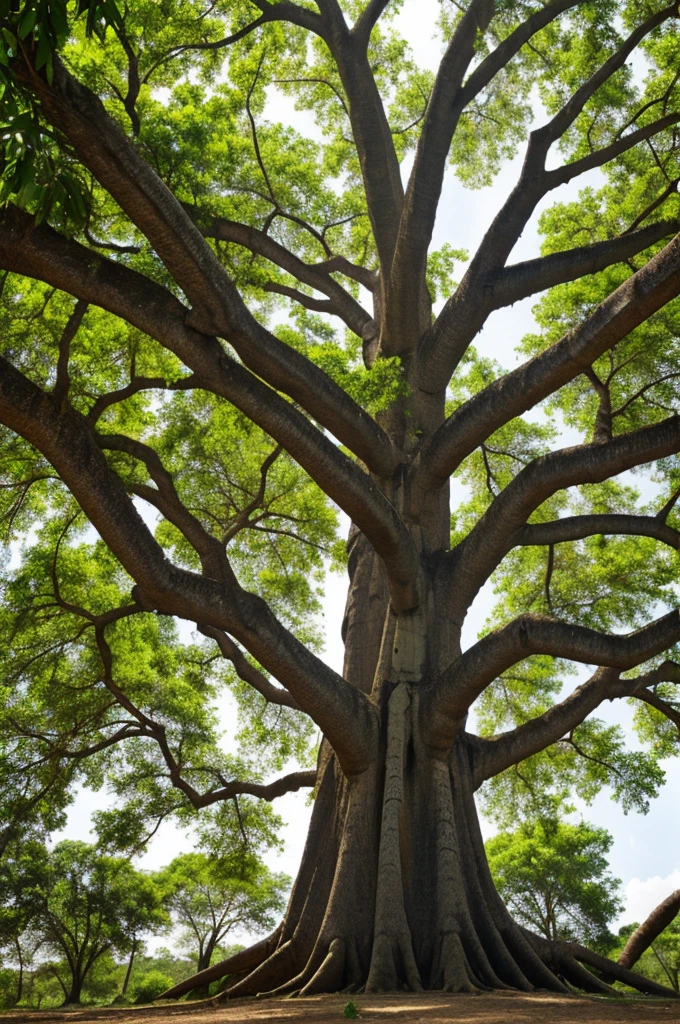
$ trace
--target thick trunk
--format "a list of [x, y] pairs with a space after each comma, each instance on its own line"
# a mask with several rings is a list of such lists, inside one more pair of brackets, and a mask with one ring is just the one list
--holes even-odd
[[[317, 796], [302, 862], [281, 929], [262, 945], [257, 959], [225, 961], [223, 975], [228, 975], [225, 996], [435, 989], [454, 992], [499, 989], [568, 991], [567, 985], [612, 993], [612, 989], [578, 962], [578, 956], [523, 931], [512, 919], [494, 887], [488, 867], [473, 796], [472, 749], [461, 724], [447, 754], [428, 745], [418, 711], [423, 688], [454, 660], [459, 642], [459, 624], [447, 620], [435, 570], [422, 583], [420, 609], [398, 617], [389, 607], [389, 592], [381, 564], [363, 536], [353, 528], [349, 544], [350, 588], [343, 627], [346, 650], [344, 676], [371, 696], [381, 710], [381, 727], [369, 769], [347, 776], [326, 740], [320, 751]], [[442, 530], [427, 525], [444, 517], [438, 514], [412, 526], [422, 549], [432, 551]], [[166, 996], [178, 996], [218, 975], [211, 970], [172, 989]]]
[[276, 948], [261, 964], [228, 990], [230, 995], [299, 993], [304, 995], [328, 991], [380, 991], [428, 988], [459, 991], [500, 988], [564, 990], [564, 985], [543, 961], [508, 914], [494, 888], [486, 862], [471, 788], [468, 750], [461, 739], [445, 762], [424, 748], [417, 726], [418, 688], [402, 683], [385, 687], [381, 750], [373, 768], [349, 779], [343, 775], [332, 752], [323, 750], [319, 788], [304, 856]]

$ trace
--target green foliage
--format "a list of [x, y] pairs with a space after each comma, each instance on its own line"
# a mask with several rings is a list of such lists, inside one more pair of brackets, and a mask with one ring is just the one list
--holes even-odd
[[132, 997], [134, 1002], [138, 1004], [146, 1004], [151, 1003], [172, 986], [174, 980], [160, 970], [152, 970], [142, 976], [136, 981], [132, 990]]
[[19, 947], [32, 942], [34, 950], [38, 950], [59, 982], [67, 1001], [79, 1002], [86, 980], [91, 984], [93, 997], [106, 998], [115, 995], [117, 984], [112, 975], [112, 953], [129, 951], [144, 931], [165, 928], [170, 922], [163, 907], [161, 890], [151, 877], [133, 868], [126, 859], [103, 856], [93, 847], [81, 842], [61, 841], [50, 851], [41, 843], [34, 841], [13, 846], [0, 861], [0, 885], [3, 901], [2, 936], [5, 942], [10, 939]]
[[195, 958], [197, 972], [209, 967], [218, 947], [233, 930], [241, 928], [257, 932], [273, 928], [276, 915], [284, 909], [286, 892], [291, 880], [285, 875], [272, 873], [254, 854], [242, 855], [237, 859], [212, 856], [201, 853], [178, 855], [158, 876], [158, 881], [165, 894], [165, 902], [182, 931], [180, 940], [185, 951]]
[[559, 939], [575, 940], [606, 953], [616, 941], [609, 931], [609, 923], [621, 909], [620, 882], [608, 873], [608, 855], [613, 839], [607, 832], [583, 822], [573, 825], [553, 819], [538, 819], [526, 822], [513, 832], [502, 832], [486, 842], [487, 858], [496, 887], [518, 921], [552, 941]]
[[359, 1014], [356, 1006], [353, 1001], [348, 1001], [343, 1010], [343, 1014], [344, 1018], [349, 1019], [359, 1019]]

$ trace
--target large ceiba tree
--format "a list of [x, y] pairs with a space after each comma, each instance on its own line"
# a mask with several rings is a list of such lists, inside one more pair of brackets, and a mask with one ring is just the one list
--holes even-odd
[[[654, 992], [663, 990], [580, 946], [550, 943], [518, 927], [493, 889], [473, 797], [484, 783], [492, 805], [511, 816], [529, 799], [554, 808], [574, 789], [587, 796], [609, 781], [627, 804], [643, 803], [662, 780], [657, 762], [676, 742], [679, 614], [672, 609], [680, 423], [674, 412], [678, 375], [680, 43], [677, 4], [654, 0], [467, 0], [441, 8], [442, 58], [435, 74], [418, 68], [395, 28], [396, 0], [137, 0], [132, 4], [28, 0], [3, 4], [4, 167], [0, 265], [4, 270], [0, 419], [4, 425], [3, 492], [10, 535], [27, 537], [19, 563], [6, 570], [3, 611], [8, 760], [32, 771], [8, 775], [2, 798], [18, 813], [41, 812], [82, 772], [135, 796], [123, 824], [134, 833], [134, 811], [220, 806], [316, 786], [309, 839], [282, 927], [245, 957], [232, 994], [408, 989], [608, 989], [614, 978]], [[514, 151], [525, 152], [518, 177], [456, 285], [451, 274], [466, 254], [431, 242], [447, 167], [471, 187], [486, 184]], [[325, 555], [335, 554], [337, 509], [351, 518], [342, 676], [323, 661], [309, 616]], [[523, 340], [524, 363], [504, 368], [473, 347], [492, 314], [539, 292], [538, 334]], [[219, 760], [208, 707], [221, 657], [242, 707], [254, 715], [241, 760]], [[546, 196], [590, 171], [588, 189], [542, 214], [543, 255], [513, 263], [512, 250]], [[625, 751], [620, 731], [595, 716], [603, 701], [635, 703], [647, 751]], [[463, 652], [460, 631], [474, 599], [493, 576], [499, 600], [487, 633]], [[309, 722], [323, 734], [317, 769], [265, 777], [307, 743]], [[316, 127], [313, 137], [270, 120], [275, 97], [288, 96]], [[593, 674], [560, 700], [560, 680], [573, 662], [594, 666]], [[655, 478], [639, 496], [626, 472], [651, 465]], [[175, 621], [194, 623], [205, 640], [188, 645]], [[546, 407], [567, 426], [569, 448], [545, 417]], [[452, 518], [450, 480], [459, 481]]]

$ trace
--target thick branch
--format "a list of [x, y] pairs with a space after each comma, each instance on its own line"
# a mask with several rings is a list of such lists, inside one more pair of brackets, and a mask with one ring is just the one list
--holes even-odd
[[652, 537], [668, 545], [676, 550], [680, 549], [680, 532], [668, 526], [656, 517], [619, 514], [602, 514], [569, 517], [539, 524], [529, 524], [522, 529], [518, 537], [518, 544], [524, 546], [549, 545], [582, 539], [594, 535], [623, 535]]
[[680, 234], [676, 236], [666, 247], [599, 305], [589, 318], [549, 348], [491, 384], [457, 409], [423, 448], [414, 471], [420, 469], [424, 486], [437, 486], [445, 481], [466, 456], [499, 427], [526, 411], [584, 371], [604, 352], [615, 345], [654, 313], [676, 297], [680, 291]]
[[601, 668], [563, 700], [537, 717], [510, 730], [489, 738], [475, 738], [475, 786], [552, 745], [577, 727], [604, 701], [634, 696], [642, 700], [655, 696], [649, 688], [663, 682], [680, 683], [680, 665], [669, 660], [650, 672], [631, 679], [621, 679], [619, 669]]
[[[627, 635], [609, 635], [581, 626], [546, 617], [523, 615], [486, 636], [458, 658], [431, 688], [422, 704], [423, 723], [429, 723], [437, 746], [447, 747], [457, 725], [464, 717], [472, 703], [491, 682], [514, 664], [532, 655], [548, 655], [625, 671], [661, 653], [680, 639], [680, 613], [673, 611], [641, 629]], [[569, 710], [573, 712], [577, 707], [582, 711], [597, 690], [599, 682], [587, 684], [575, 691]], [[601, 678], [608, 684], [612, 679], [603, 674]], [[555, 721], [559, 719], [559, 712], [555, 712]]]
[[448, 301], [432, 328], [422, 339], [419, 355], [420, 386], [427, 391], [435, 391], [445, 387], [453, 371], [494, 307], [489, 281], [504, 265], [539, 202], [550, 190], [593, 167], [598, 167], [679, 120], [680, 115], [672, 114], [621, 138], [611, 145], [565, 167], [547, 171], [545, 165], [549, 148], [569, 128], [595, 90], [618, 70], [641, 40], [662, 22], [677, 14], [677, 3], [648, 18], [572, 97], [565, 106], [547, 125], [531, 132], [520, 179], [488, 230], [458, 289]]
[[56, 62], [52, 87], [26, 66], [21, 73], [28, 86], [36, 92], [47, 119], [66, 135], [82, 161], [122, 207], [148, 239], [194, 306], [188, 322], [202, 332], [226, 337], [246, 365], [275, 388], [288, 394], [376, 472], [395, 469], [400, 457], [376, 422], [318, 367], [300, 353], [280, 341], [253, 318], [234, 285], [184, 209], [109, 116], [99, 99]]
[[337, 314], [356, 335], [362, 336], [364, 330], [372, 320], [371, 316], [323, 267], [306, 264], [282, 245], [261, 230], [222, 218], [203, 219], [201, 213], [192, 213], [192, 217], [197, 223], [204, 237], [237, 243], [252, 252], [262, 256], [294, 276], [303, 283], [326, 295], [331, 300], [330, 311]]
[[86, 421], [69, 409], [63, 409], [3, 359], [0, 377], [0, 421], [32, 443], [55, 468], [94, 527], [138, 585], [137, 598], [144, 607], [218, 628], [233, 635], [274, 676], [282, 682], [328, 737], [346, 771], [363, 771], [373, 753], [373, 736], [376, 725], [374, 709], [365, 696], [329, 668], [289, 633], [276, 619], [264, 601], [234, 585], [196, 575], [171, 564], [137, 512], [120, 479], [109, 468]]
[[368, 210], [380, 263], [384, 273], [390, 268], [394, 251], [404, 195], [399, 163], [384, 106], [366, 52], [368, 39], [364, 33], [354, 36], [348, 31], [341, 17], [328, 35], [328, 44], [334, 56], [348, 103], [351, 126], [360, 164]]
[[575, 248], [509, 266], [491, 277], [487, 283], [493, 294], [493, 308], [497, 309], [547, 289], [597, 272], [615, 264], [624, 262], [667, 236], [676, 234], [680, 226], [677, 221], [660, 221], [633, 232], [628, 232], [617, 238]]
[[389, 300], [386, 310], [386, 329], [389, 342], [388, 354], [398, 354], [416, 346], [420, 334], [419, 304], [413, 293], [425, 276], [426, 261], [439, 203], [448, 153], [461, 110], [454, 102], [473, 57], [478, 33], [486, 31], [495, 9], [495, 0], [472, 0], [455, 30], [440, 65], [427, 106], [403, 208], [392, 269], [390, 273]]

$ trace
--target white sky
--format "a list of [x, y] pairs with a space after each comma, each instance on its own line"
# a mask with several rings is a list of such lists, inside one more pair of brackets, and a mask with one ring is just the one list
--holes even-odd
[[[582, 808], [585, 819], [608, 829], [615, 838], [610, 860], [612, 872], [624, 882], [625, 910], [618, 923], [643, 919], [657, 903], [680, 885], [680, 816], [677, 810], [677, 794], [680, 789], [680, 762], [666, 762], [667, 783], [647, 816], [632, 812], [626, 816], [604, 791], [590, 807]], [[444, 242], [472, 252], [517, 178], [521, 156], [502, 171], [491, 188], [475, 191], [464, 190], [450, 174], [446, 180], [433, 244], [436, 248]], [[476, 343], [484, 353], [511, 367], [517, 360], [513, 348], [534, 325], [531, 308], [536, 299], [529, 299], [493, 314]], [[397, 21], [421, 65], [435, 68], [442, 48], [432, 36], [438, 9], [437, 0], [406, 0]], [[306, 793], [288, 795], [276, 801], [275, 808], [286, 820], [284, 855], [268, 858], [271, 868], [295, 876], [303, 848], [311, 809], [306, 804]], [[333, 574], [327, 578], [324, 613], [327, 637], [326, 660], [336, 669], [342, 671], [342, 648], [340, 633], [346, 590], [346, 579]], [[576, 196], [578, 190], [601, 179], [596, 171], [552, 193], [537, 211], [511, 257], [511, 263], [538, 255], [537, 216], [547, 205]], [[191, 849], [191, 840], [171, 825], [163, 826], [139, 864], [152, 870], [170, 861], [176, 854]], [[70, 811], [67, 827], [55, 838], [78, 838], [90, 841], [90, 813], [109, 803], [104, 793], [81, 792]], [[291, 101], [279, 96], [272, 96], [266, 116], [286, 121], [305, 133], [311, 134], [308, 116], [293, 110]], [[491, 609], [491, 590], [487, 585], [477, 599], [464, 626], [466, 646], [473, 642]], [[626, 706], [619, 708], [612, 705], [598, 711], [598, 716], [620, 723], [630, 731], [631, 710]], [[231, 714], [225, 712], [225, 728], [230, 731]], [[486, 835], [492, 832], [487, 823], [483, 823]]]

